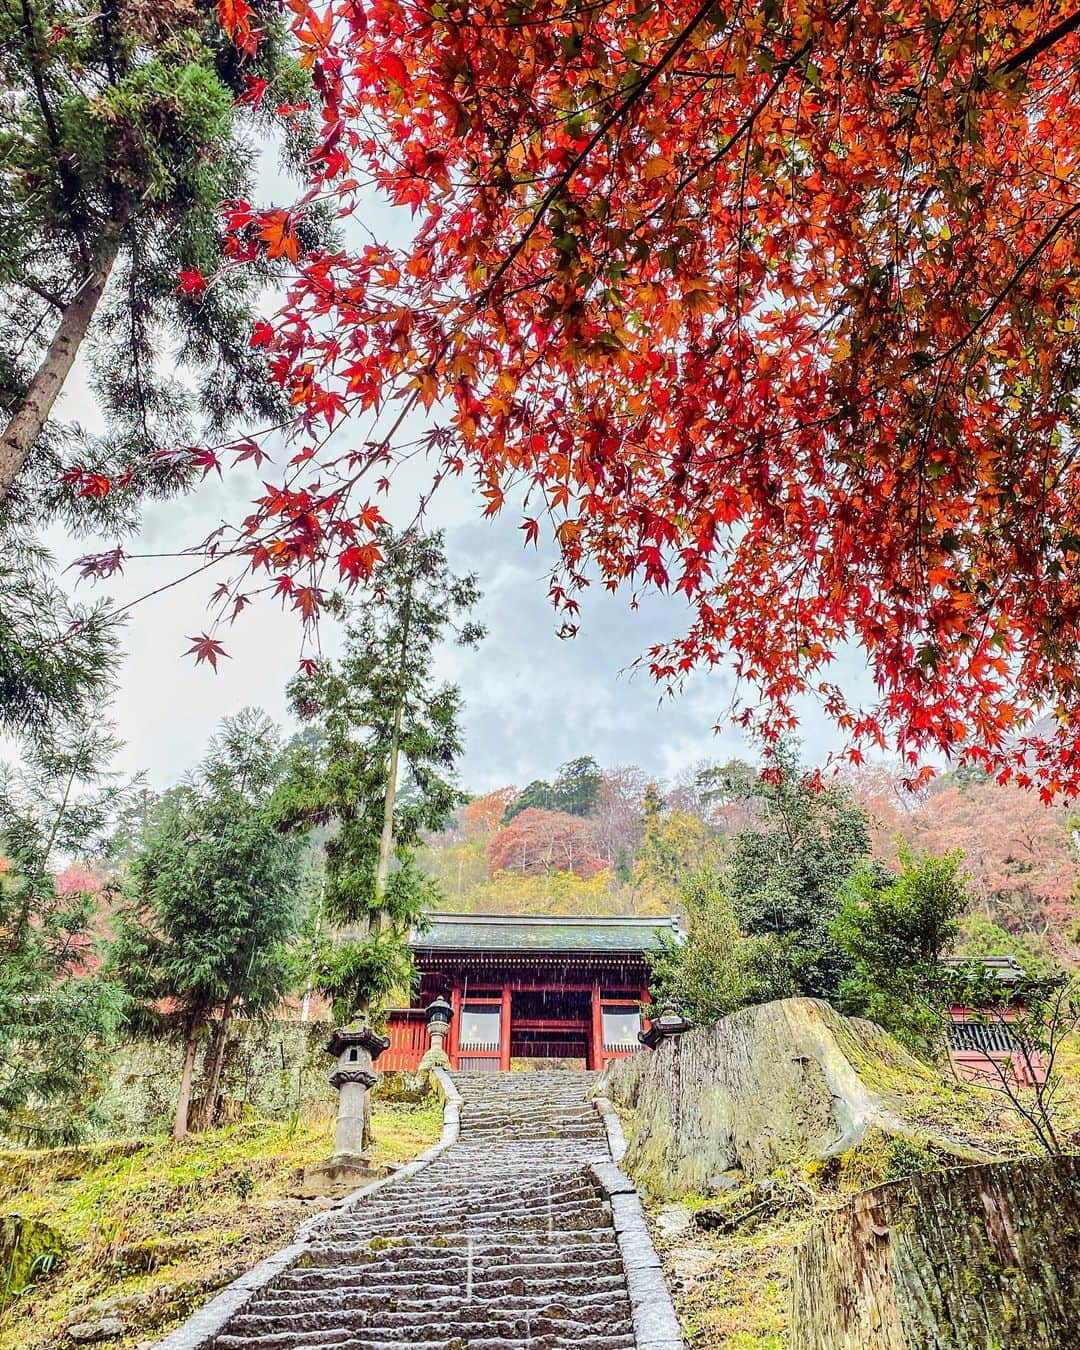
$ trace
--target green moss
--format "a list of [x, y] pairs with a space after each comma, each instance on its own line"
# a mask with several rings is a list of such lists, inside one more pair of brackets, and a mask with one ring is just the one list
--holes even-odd
[[36, 1286], [51, 1275], [60, 1263], [64, 1254], [64, 1245], [58, 1233], [47, 1224], [16, 1214], [0, 1217], [0, 1309], [16, 1298], [29, 1296]]
[[[290, 1121], [247, 1120], [176, 1143], [169, 1138], [144, 1139], [83, 1149], [0, 1155], [0, 1190], [8, 1208], [53, 1226], [68, 1247], [63, 1281], [54, 1281], [9, 1308], [0, 1321], [0, 1344], [32, 1348], [66, 1345], [63, 1323], [74, 1313], [103, 1300], [132, 1299], [131, 1323], [142, 1335], [164, 1332], [263, 1256], [286, 1244], [308, 1209], [288, 1196], [303, 1167], [326, 1157], [332, 1149], [333, 1117], [329, 1114]], [[374, 1105], [374, 1162], [405, 1162], [430, 1145], [441, 1132], [441, 1110], [433, 1098], [420, 1104]]]

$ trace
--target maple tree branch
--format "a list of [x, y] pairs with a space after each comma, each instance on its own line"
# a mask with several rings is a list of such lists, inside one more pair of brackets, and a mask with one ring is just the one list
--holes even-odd
[[1057, 236], [1068, 221], [1080, 214], [1080, 203], [1075, 203], [1062, 211], [1048, 230], [1007, 280], [1003, 287], [996, 293], [978, 318], [961, 337], [933, 360], [950, 361], [966, 344], [994, 315], [1007, 297], [1039, 259], [1041, 255]]
[[1058, 24], [996, 67], [990, 72], [991, 76], [1012, 73], [1034, 60], [1063, 38], [1080, 29], [1080, 9], [1064, 19]]
[[[668, 200], [677, 199], [702, 174], [719, 164], [742, 138], [752, 131], [759, 117], [768, 105], [790, 72], [812, 49], [820, 36], [814, 33], [795, 52], [776, 65], [774, 78], [767, 89], [738, 128], [721, 148], [702, 163], [683, 176], [669, 195]], [[830, 17], [834, 23], [846, 16], [855, 6], [857, 0], [845, 0], [844, 4]]]
[[502, 278], [522, 251], [543, 220], [550, 206], [566, 188], [573, 177], [608, 131], [634, 107], [663, 72], [669, 66], [713, 8], [717, 0], [705, 0], [656, 64], [634, 87], [630, 94], [604, 118], [586, 143], [540, 201], [529, 224], [500, 264], [492, 278], [478, 298], [477, 311], [485, 306]]

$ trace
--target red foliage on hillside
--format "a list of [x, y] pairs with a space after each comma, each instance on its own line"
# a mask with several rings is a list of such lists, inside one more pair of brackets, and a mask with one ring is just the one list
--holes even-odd
[[514, 871], [524, 874], [541, 874], [557, 871], [572, 872], [582, 878], [594, 875], [605, 866], [592, 847], [590, 822], [580, 817], [529, 807], [517, 814], [507, 826], [498, 830], [488, 844], [489, 872]]

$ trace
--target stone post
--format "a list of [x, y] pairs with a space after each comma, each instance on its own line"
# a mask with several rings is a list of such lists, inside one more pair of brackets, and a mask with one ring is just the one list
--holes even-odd
[[364, 1126], [366, 1115], [367, 1092], [378, 1082], [372, 1066], [378, 1057], [390, 1044], [389, 1039], [378, 1035], [367, 1024], [359, 1023], [350, 1027], [334, 1029], [327, 1047], [328, 1053], [336, 1057], [337, 1065], [330, 1075], [329, 1082], [337, 1089], [339, 1096], [334, 1159], [339, 1162], [367, 1164], [367, 1157], [364, 1151]]

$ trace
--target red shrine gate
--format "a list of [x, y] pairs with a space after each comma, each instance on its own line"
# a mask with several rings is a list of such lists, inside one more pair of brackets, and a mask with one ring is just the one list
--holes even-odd
[[392, 1045], [380, 1058], [379, 1069], [416, 1069], [429, 1043], [424, 1009], [438, 996], [448, 1000], [454, 1012], [445, 1046], [454, 1070], [506, 1071], [518, 1060], [568, 1061], [592, 1069], [639, 1049], [638, 1032], [644, 1026], [639, 1005], [648, 1002], [646, 953], [659, 948], [663, 935], [681, 937], [675, 918], [539, 917], [433, 914], [426, 932], [414, 935], [411, 944], [422, 980], [411, 1008], [390, 1011], [387, 1030]]

